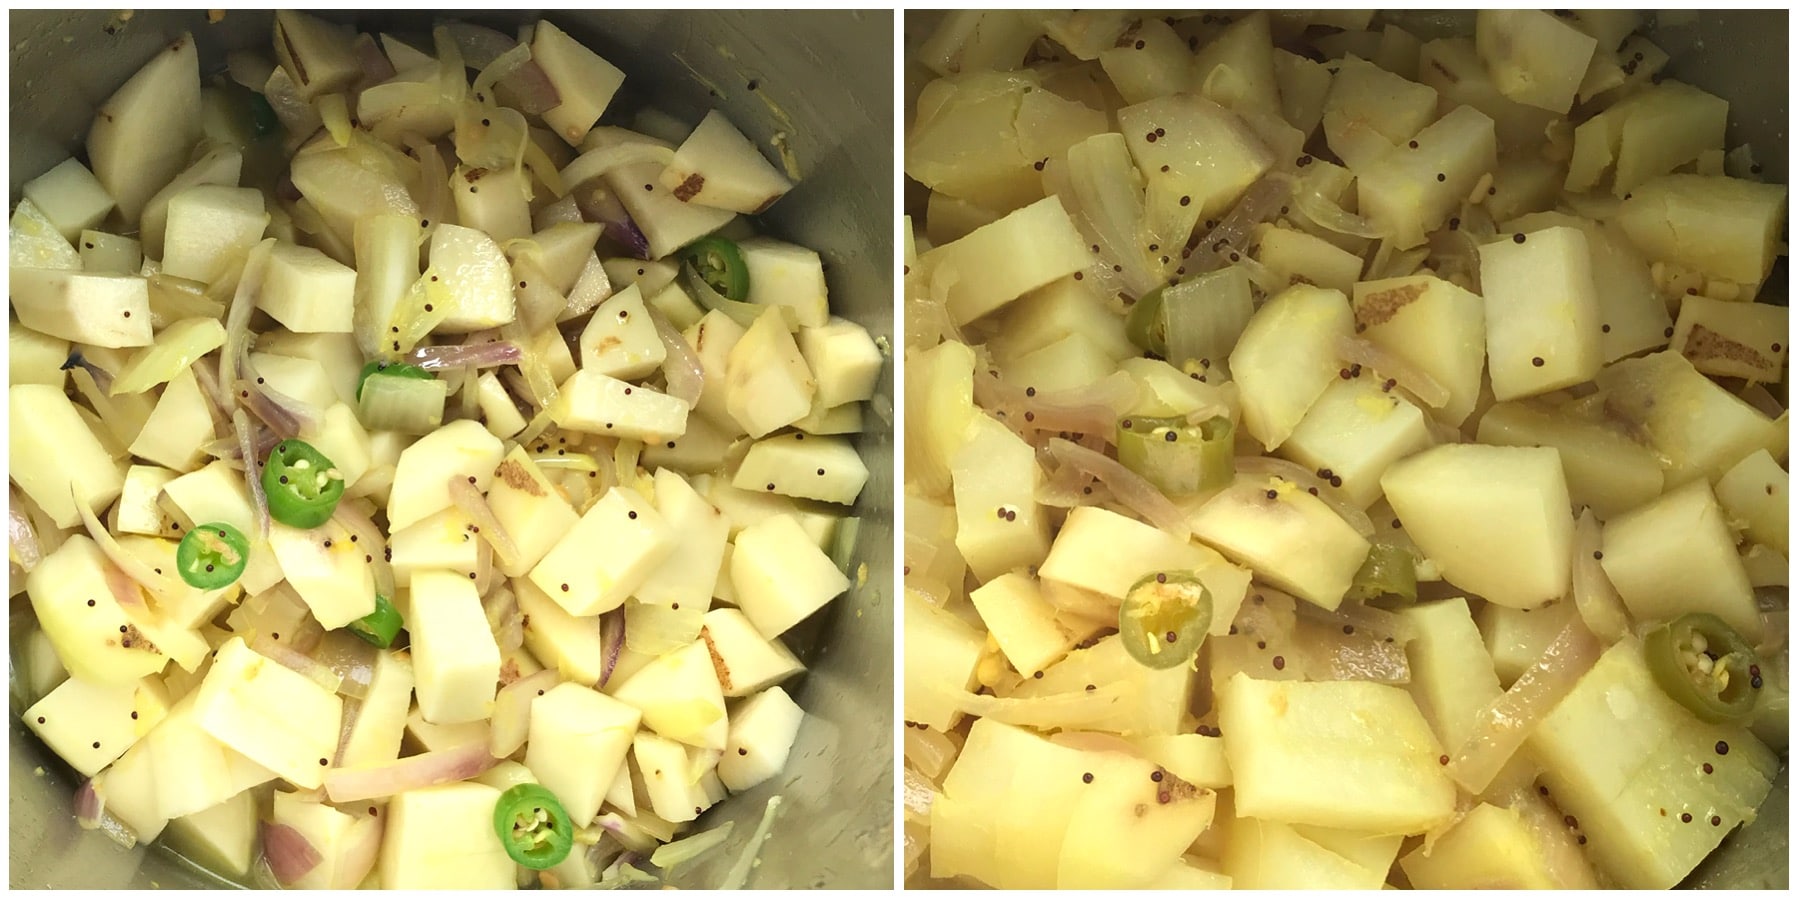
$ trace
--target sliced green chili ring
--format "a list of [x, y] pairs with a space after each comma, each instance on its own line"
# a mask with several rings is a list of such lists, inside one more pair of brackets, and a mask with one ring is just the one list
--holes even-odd
[[210, 590], [225, 587], [237, 580], [246, 567], [250, 544], [244, 534], [231, 525], [221, 522], [210, 522], [191, 529], [178, 544], [176, 562], [181, 578], [190, 586], [204, 590]]
[[1139, 580], [1127, 593], [1121, 605], [1119, 619], [1120, 637], [1128, 654], [1140, 664], [1152, 669], [1168, 669], [1185, 664], [1194, 658], [1206, 636], [1213, 616], [1213, 602], [1208, 590], [1192, 572], [1169, 571], [1152, 573]]
[[377, 594], [375, 610], [370, 614], [347, 625], [349, 631], [376, 647], [385, 649], [391, 647], [403, 625], [402, 616], [387, 597]]
[[248, 103], [249, 115], [256, 137], [262, 137], [275, 133], [280, 127], [279, 119], [265, 95], [259, 92], [251, 92]]
[[494, 815], [494, 827], [508, 855], [518, 864], [536, 870], [547, 869], [563, 861], [570, 853], [573, 843], [573, 828], [569, 815], [551, 792], [537, 784], [518, 784], [503, 792], [497, 802]]
[[1651, 630], [1644, 638], [1645, 659], [1657, 684], [1670, 697], [1701, 719], [1716, 723], [1741, 722], [1753, 714], [1759, 692], [1757, 677], [1752, 671], [1760, 667], [1759, 658], [1746, 640], [1718, 616], [1693, 612]]
[[1157, 356], [1164, 356], [1167, 351], [1165, 318], [1162, 314], [1164, 287], [1158, 287], [1138, 298], [1127, 313], [1126, 322], [1127, 337], [1138, 347]]
[[684, 249], [683, 254], [692, 264], [702, 279], [718, 293], [730, 300], [741, 302], [747, 300], [750, 278], [738, 244], [726, 238], [711, 236], [697, 240]]
[[1168, 494], [1180, 496], [1227, 486], [1234, 478], [1234, 426], [1228, 418], [1217, 417], [1192, 425], [1184, 418], [1133, 416], [1119, 420], [1116, 437], [1119, 462]]
[[390, 363], [382, 361], [371, 361], [364, 366], [360, 373], [356, 393], [356, 399], [361, 400], [364, 386], [372, 375], [383, 375], [424, 380], [432, 380], [435, 376], [429, 371], [418, 366], [400, 363]]
[[1417, 602], [1416, 560], [1412, 551], [1406, 547], [1395, 543], [1376, 542], [1372, 544], [1369, 552], [1345, 596], [1345, 600], [1389, 608], [1412, 605]]
[[329, 519], [345, 489], [344, 480], [331, 461], [308, 443], [288, 438], [272, 449], [262, 471], [261, 480], [267, 499], [270, 516], [283, 524], [298, 528], [315, 528]]

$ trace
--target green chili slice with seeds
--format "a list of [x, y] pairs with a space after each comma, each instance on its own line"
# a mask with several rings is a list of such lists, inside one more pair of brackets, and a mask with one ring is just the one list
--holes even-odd
[[1169, 495], [1184, 496], [1229, 485], [1234, 475], [1234, 427], [1229, 418], [1217, 417], [1192, 425], [1184, 418], [1133, 416], [1119, 420], [1116, 437], [1119, 462]]
[[750, 277], [739, 247], [735, 242], [721, 237], [711, 236], [697, 240], [684, 249], [683, 256], [689, 260], [700, 277], [719, 294], [730, 300], [741, 302], [747, 300]]
[[1185, 664], [1194, 658], [1206, 636], [1213, 616], [1213, 601], [1205, 585], [1191, 572], [1170, 571], [1147, 574], [1131, 587], [1121, 604], [1119, 618], [1120, 637], [1128, 654], [1140, 664], [1152, 669], [1168, 669]]
[[315, 528], [329, 519], [345, 489], [344, 480], [331, 461], [308, 443], [288, 438], [272, 449], [262, 471], [261, 480], [267, 499], [270, 516], [283, 524], [298, 528]]
[[209, 590], [225, 587], [238, 579], [246, 567], [250, 543], [241, 531], [224, 522], [209, 522], [190, 530], [178, 544], [176, 562], [181, 578], [192, 587]]
[[388, 598], [378, 594], [376, 598], [376, 609], [367, 616], [350, 623], [347, 627], [349, 631], [376, 647], [385, 649], [391, 646], [403, 626], [403, 621], [401, 615]]
[[570, 818], [560, 803], [550, 791], [537, 784], [518, 784], [503, 792], [497, 802], [494, 815], [494, 827], [508, 855], [520, 865], [536, 870], [547, 869], [563, 861], [570, 853], [573, 843], [573, 830]]
[[1410, 549], [1396, 543], [1374, 542], [1363, 564], [1354, 577], [1345, 599], [1354, 602], [1361, 602], [1380, 607], [1390, 608], [1413, 605], [1417, 600], [1417, 584], [1414, 555]]
[[1647, 632], [1644, 641], [1645, 659], [1656, 682], [1667, 695], [1700, 718], [1713, 723], [1739, 722], [1748, 718], [1754, 710], [1760, 685], [1758, 656], [1745, 639], [1718, 616], [1692, 612]]

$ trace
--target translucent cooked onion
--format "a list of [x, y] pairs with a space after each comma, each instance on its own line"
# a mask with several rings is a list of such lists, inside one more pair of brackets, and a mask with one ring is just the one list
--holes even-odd
[[1395, 384], [1433, 409], [1442, 408], [1449, 400], [1449, 391], [1431, 376], [1402, 358], [1363, 339], [1340, 335], [1334, 345], [1339, 359], [1347, 363], [1358, 364], [1395, 380]]
[[1294, 180], [1291, 175], [1273, 173], [1252, 184], [1220, 222], [1203, 236], [1198, 244], [1183, 256], [1181, 267], [1191, 273], [1209, 272], [1227, 265], [1233, 251], [1245, 258], [1256, 225], [1276, 217], [1292, 195]]
[[1346, 497], [1342, 492], [1317, 476], [1314, 472], [1288, 460], [1264, 456], [1239, 456], [1234, 461], [1235, 469], [1241, 475], [1276, 476], [1291, 482], [1322, 500], [1365, 538], [1373, 536], [1376, 531], [1366, 512]]
[[904, 769], [903, 782], [902, 803], [906, 816], [910, 819], [925, 820], [929, 817], [933, 796], [937, 791], [937, 785], [925, 775], [908, 766]]
[[618, 167], [643, 163], [666, 165], [674, 159], [673, 149], [636, 140], [599, 148], [584, 153], [561, 170], [559, 174], [566, 190], [574, 190]]
[[261, 458], [257, 452], [257, 431], [252, 425], [249, 417], [242, 408], [232, 411], [232, 420], [246, 479], [252, 499], [257, 525], [257, 534], [253, 537], [266, 539], [269, 531], [269, 516], [266, 495], [262, 486], [260, 472]]
[[1062, 462], [1090, 474], [1109, 488], [1118, 502], [1159, 529], [1185, 540], [1191, 531], [1181, 510], [1149, 482], [1110, 457], [1061, 438], [1052, 438], [1045, 447], [1051, 456]]
[[1453, 755], [1446, 771], [1455, 782], [1472, 794], [1481, 794], [1541, 721], [1570, 691], [1576, 682], [1591, 669], [1605, 648], [1586, 628], [1579, 616], [1570, 615], [1568, 622], [1535, 663], [1525, 671], [1506, 692], [1489, 704], [1478, 716], [1473, 730]]
[[584, 217], [589, 221], [603, 224], [606, 236], [624, 247], [637, 259], [650, 259], [648, 239], [619, 200], [603, 188], [583, 188], [567, 181], [567, 176], [564, 172], [565, 189], [576, 196]]
[[703, 367], [696, 353], [679, 331], [656, 310], [649, 310], [649, 316], [665, 349], [665, 360], [663, 366], [667, 387], [667, 393], [693, 407], [701, 396], [704, 384]]
[[1630, 618], [1620, 597], [1597, 558], [1600, 550], [1600, 526], [1591, 509], [1584, 509], [1576, 525], [1573, 545], [1572, 598], [1578, 614], [1588, 630], [1601, 639], [1612, 642], [1622, 638], [1631, 628]]
[[[247, 256], [226, 316], [225, 340], [221, 346], [217, 384], [223, 387], [237, 385], [241, 375], [240, 367], [249, 349], [249, 330], [275, 241], [270, 237], [253, 247]], [[230, 409], [231, 395], [221, 397], [224, 402], [223, 409]]]
[[1002, 698], [963, 691], [955, 693], [953, 698], [962, 712], [1006, 723], [1045, 730], [1089, 727], [1106, 720], [1126, 701], [1126, 684], [1116, 682], [1097, 686], [1094, 691], [1083, 691], [1025, 698], [1021, 697]]
[[978, 367], [974, 375], [974, 399], [979, 407], [994, 414], [1017, 431], [1064, 433], [1100, 436], [1109, 444], [1113, 441], [1118, 419], [1130, 411], [1138, 400], [1139, 390], [1134, 379], [1120, 371], [1084, 387], [1053, 392], [1039, 392], [1014, 386], [997, 377], [988, 369]]
[[959, 751], [958, 745], [950, 736], [934, 728], [916, 728], [909, 725], [903, 733], [903, 752], [910, 771], [915, 768], [926, 778], [934, 781], [940, 779], [954, 761]]
[[30, 573], [42, 559], [42, 552], [33, 528], [16, 494], [9, 492], [9, 543], [14, 557], [24, 572]]
[[1380, 239], [1386, 236], [1371, 220], [1345, 211], [1342, 207], [1323, 196], [1316, 188], [1296, 179], [1293, 197], [1293, 206], [1304, 216], [1318, 226], [1334, 233], [1373, 239]]
[[624, 645], [626, 630], [624, 607], [620, 607], [599, 616], [599, 628], [604, 656], [602, 673], [597, 686], [604, 687], [608, 682], [617, 664]]
[[[136, 592], [136, 586], [140, 586], [160, 601], [171, 600], [183, 592], [183, 586], [166, 576], [159, 574], [152, 566], [125, 550], [85, 502], [77, 502], [76, 506], [87, 532], [115, 568], [135, 584], [119, 598], [126, 607], [142, 607], [142, 601], [130, 596]], [[120, 594], [121, 590], [115, 589], [114, 594]]]
[[333, 768], [326, 771], [325, 790], [332, 803], [342, 803], [386, 797], [407, 791], [467, 780], [491, 768], [497, 761], [490, 755], [485, 740], [448, 749], [423, 753], [380, 765]]
[[289, 669], [305, 676], [310, 680], [334, 693], [338, 692], [343, 679], [327, 665], [274, 640], [268, 634], [256, 634], [250, 642], [249, 648]]
[[322, 857], [305, 836], [292, 827], [281, 823], [271, 822], [265, 824], [263, 831], [263, 850], [273, 875], [283, 886], [292, 885], [315, 869], [322, 861]]
[[104, 801], [91, 778], [82, 783], [74, 795], [74, 810], [79, 826], [89, 830], [97, 829], [104, 814]]
[[402, 358], [402, 362], [413, 364], [428, 370], [435, 370], [471, 366], [478, 368], [488, 368], [518, 363], [524, 355], [517, 345], [509, 341], [487, 341], [476, 343], [423, 347], [417, 348]]

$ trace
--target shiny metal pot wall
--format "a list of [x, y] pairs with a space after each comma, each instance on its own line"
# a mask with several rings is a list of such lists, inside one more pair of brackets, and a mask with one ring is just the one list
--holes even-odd
[[[885, 12], [618, 11], [557, 11], [546, 16], [628, 73], [624, 102], [649, 102], [690, 123], [716, 107], [761, 144], [779, 137], [803, 171], [801, 184], [766, 216], [769, 231], [822, 252], [835, 312], [857, 320], [885, 342], [893, 338], [892, 16]], [[797, 640], [810, 665], [795, 697], [808, 714], [784, 774], [710, 812], [708, 823], [737, 822], [727, 848], [692, 865], [679, 880], [692, 888], [718, 883], [752, 832], [770, 794], [784, 797], [779, 820], [747, 885], [754, 888], [814, 887], [871, 888], [891, 886], [893, 869], [893, 442], [891, 428], [878, 428], [863, 436], [860, 448], [872, 474], [861, 503], [857, 586]], [[17, 201], [21, 185], [80, 147], [95, 107], [162, 45], [188, 30], [198, 37], [205, 71], [222, 70], [225, 51], [245, 47], [267, 48], [272, 28], [269, 12], [233, 12], [214, 25], [199, 11], [140, 11], [121, 24], [112, 10], [11, 13], [11, 199]], [[11, 728], [11, 887], [20, 888], [184, 887], [209, 885], [210, 880], [163, 851], [122, 851], [97, 833], [78, 830], [71, 811], [72, 773], [19, 725], [15, 700]], [[366, 29], [423, 31], [430, 15], [343, 12], [328, 15]], [[536, 14], [492, 12], [469, 13], [467, 18], [507, 30]], [[891, 420], [892, 371], [885, 372], [872, 423]]]

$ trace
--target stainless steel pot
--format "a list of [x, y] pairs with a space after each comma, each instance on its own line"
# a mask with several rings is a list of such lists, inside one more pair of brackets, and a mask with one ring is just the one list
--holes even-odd
[[[772, 232], [818, 250], [827, 262], [833, 311], [858, 321], [885, 342], [893, 339], [893, 19], [887, 12], [618, 11], [557, 11], [546, 16], [628, 73], [627, 102], [649, 102], [690, 123], [716, 107], [761, 144], [779, 136], [802, 170], [801, 184], [766, 216]], [[783, 775], [710, 811], [708, 823], [737, 822], [728, 846], [681, 873], [684, 886], [717, 884], [753, 831], [770, 794], [783, 796], [780, 816], [747, 885], [753, 888], [880, 888], [893, 880], [893, 506], [892, 371], [888, 367], [860, 449], [872, 474], [861, 503], [856, 586], [816, 623], [796, 699], [808, 714]], [[123, 21], [114, 10], [11, 12], [11, 202], [17, 202], [21, 184], [79, 149], [96, 106], [165, 43], [190, 30], [200, 42], [203, 70], [222, 70], [225, 51], [270, 44], [270, 12], [232, 12], [213, 25], [201, 11], [140, 10]], [[216, 887], [218, 882], [165, 851], [121, 850], [97, 833], [78, 830], [70, 807], [75, 775], [22, 728], [15, 697], [10, 732], [10, 885], [15, 888]], [[432, 16], [368, 10], [326, 14], [366, 29], [424, 30]], [[538, 13], [489, 11], [464, 16], [506, 30]]]

